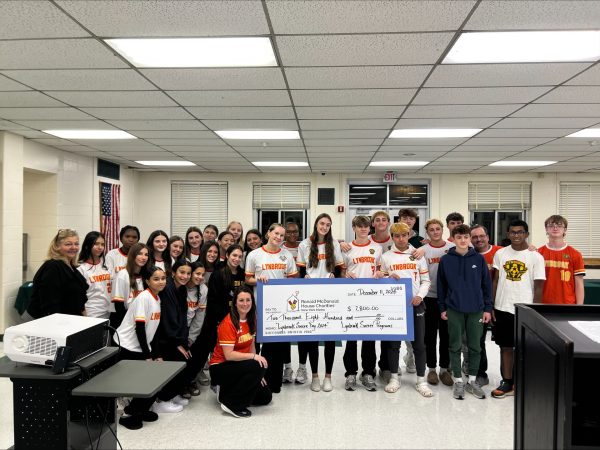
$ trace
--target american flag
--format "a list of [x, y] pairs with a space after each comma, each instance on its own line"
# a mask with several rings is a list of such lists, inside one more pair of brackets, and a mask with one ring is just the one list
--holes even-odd
[[100, 222], [101, 232], [105, 235], [106, 244], [105, 248], [107, 252], [119, 246], [120, 212], [120, 185], [100, 182]]

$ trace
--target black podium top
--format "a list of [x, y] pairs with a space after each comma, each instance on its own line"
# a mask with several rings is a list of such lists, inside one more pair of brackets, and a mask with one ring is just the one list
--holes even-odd
[[[5, 356], [0, 359], [0, 377], [7, 377], [13, 379], [35, 379], [58, 380], [68, 380], [77, 377], [81, 371], [80, 367], [75, 367], [68, 370], [61, 374], [53, 374], [50, 366], [39, 365], [14, 362]], [[82, 359], [77, 363], [85, 370], [90, 369], [100, 363], [116, 355], [118, 348], [114, 347], [107, 347], [94, 354]]]

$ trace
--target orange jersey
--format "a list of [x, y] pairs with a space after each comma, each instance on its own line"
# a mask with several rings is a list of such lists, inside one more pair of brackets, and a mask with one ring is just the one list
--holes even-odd
[[491, 276], [493, 279], [493, 261], [495, 253], [499, 250], [503, 248], [503, 247], [496, 245], [491, 245], [489, 249], [485, 252], [481, 253], [481, 254], [484, 258]]
[[568, 245], [559, 250], [553, 250], [544, 245], [537, 250], [544, 257], [545, 265], [546, 281], [544, 285], [542, 300], [543, 303], [561, 304], [576, 304], [575, 289], [575, 276], [581, 276], [585, 275], [585, 269], [582, 254], [572, 247]]
[[240, 321], [239, 328], [237, 331], [231, 320], [231, 316], [229, 315], [218, 325], [218, 337], [216, 345], [209, 363], [210, 365], [222, 363], [226, 361], [223, 350], [224, 346], [232, 347], [234, 351], [245, 353], [253, 353], [253, 348], [254, 336], [250, 332], [249, 326], [246, 321]]

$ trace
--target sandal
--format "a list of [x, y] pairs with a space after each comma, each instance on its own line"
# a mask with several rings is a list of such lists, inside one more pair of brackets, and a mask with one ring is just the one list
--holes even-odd
[[420, 383], [416, 383], [415, 386], [416, 390], [424, 397], [432, 397], [433, 393], [427, 384], [427, 382], [422, 382]]
[[388, 393], [393, 393], [397, 392], [400, 388], [401, 384], [399, 379], [392, 378], [385, 387], [384, 390]]

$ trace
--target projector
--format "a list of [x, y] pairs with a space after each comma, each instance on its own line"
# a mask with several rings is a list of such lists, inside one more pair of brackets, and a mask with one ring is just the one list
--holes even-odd
[[71, 347], [69, 362], [76, 362], [105, 348], [109, 339], [108, 320], [104, 319], [62, 314], [57, 313], [45, 317], [7, 328], [4, 334], [4, 352], [11, 361], [52, 366], [58, 349], [65, 346]]

